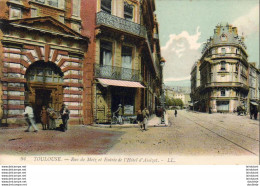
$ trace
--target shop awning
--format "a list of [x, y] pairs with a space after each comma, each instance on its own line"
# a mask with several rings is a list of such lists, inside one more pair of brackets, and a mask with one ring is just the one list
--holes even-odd
[[249, 102], [253, 105], [257, 105], [255, 106], [259, 105], [255, 102], [251, 102], [253, 101]]
[[141, 83], [137, 82], [129, 81], [117, 80], [107, 79], [97, 78], [97, 79], [101, 84], [101, 85], [105, 87], [110, 86], [116, 86], [125, 87], [140, 88], [145, 88]]

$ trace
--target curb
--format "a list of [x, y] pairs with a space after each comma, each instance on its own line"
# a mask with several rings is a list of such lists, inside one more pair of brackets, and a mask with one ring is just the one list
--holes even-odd
[[[133, 124], [127, 123], [125, 124], [120, 125], [118, 124], [111, 124], [113, 125], [107, 124], [94, 124], [90, 125], [90, 127], [105, 128], [139, 128], [138, 124]], [[168, 119], [168, 115], [166, 112], [165, 117], [165, 124], [160, 124], [160, 118], [155, 116], [152, 116], [150, 120], [148, 120], [148, 122], [147, 126], [150, 127], [167, 127], [169, 126]], [[155, 123], [155, 120], [159, 120], [157, 121]]]

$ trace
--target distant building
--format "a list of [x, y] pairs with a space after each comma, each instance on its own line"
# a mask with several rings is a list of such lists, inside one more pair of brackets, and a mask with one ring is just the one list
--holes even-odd
[[174, 97], [174, 93], [175, 95], [174, 89], [171, 87], [166, 87], [165, 90], [165, 96], [171, 99], [175, 98]]
[[254, 110], [259, 108], [257, 108], [259, 101], [259, 76], [260, 72], [259, 69], [256, 68], [256, 64], [254, 63], [249, 63], [249, 93], [248, 97], [249, 97], [248, 101], [248, 105], [250, 105], [249, 111], [250, 110]]
[[191, 100], [190, 97], [190, 88], [188, 87], [180, 86], [176, 86], [172, 87], [168, 86], [167, 88], [166, 86], [165, 92], [165, 96], [166, 96], [171, 99], [180, 99], [182, 100], [185, 107], [187, 107], [189, 104]]
[[[218, 24], [215, 29], [213, 37], [210, 37], [205, 45], [199, 62], [196, 62], [191, 71], [191, 101], [194, 105], [195, 110], [206, 112], [208, 112], [210, 108], [212, 112], [232, 112], [237, 109], [238, 106], [244, 106], [249, 111], [250, 103], [249, 105], [250, 94], [254, 97], [256, 101], [259, 100], [259, 95], [256, 99], [257, 89], [257, 72], [259, 75], [259, 70], [248, 62], [248, 56], [244, 42], [244, 38], [237, 35], [237, 28], [227, 24]], [[251, 80], [251, 86], [249, 86], [250, 78]], [[251, 68], [251, 76], [249, 76], [250, 70]], [[248, 94], [250, 90], [252, 93]]]

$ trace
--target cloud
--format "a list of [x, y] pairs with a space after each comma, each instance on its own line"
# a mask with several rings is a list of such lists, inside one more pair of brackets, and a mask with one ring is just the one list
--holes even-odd
[[200, 50], [200, 46], [203, 44], [198, 42], [199, 38], [200, 38], [201, 32], [199, 32], [199, 26], [198, 26], [194, 35], [190, 35], [187, 31], [183, 31], [179, 34], [178, 35], [174, 34], [169, 35], [169, 39], [166, 44], [166, 45], [161, 48], [162, 56], [165, 58], [166, 62], [164, 69], [164, 80], [167, 81], [175, 81], [186, 80], [190, 79], [190, 72], [193, 65], [196, 60], [201, 56]]
[[246, 14], [239, 17], [232, 23], [232, 25], [238, 28], [239, 35], [242, 35], [242, 33], [246, 36], [251, 34], [258, 33], [259, 33], [259, 5], [258, 5], [253, 8]]

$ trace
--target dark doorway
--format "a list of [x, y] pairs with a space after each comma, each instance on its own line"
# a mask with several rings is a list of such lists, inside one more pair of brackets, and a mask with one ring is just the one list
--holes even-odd
[[42, 106], [48, 106], [48, 104], [52, 102], [51, 95], [51, 90], [45, 89], [36, 89], [35, 92], [36, 96], [35, 94], [35, 100], [34, 111], [36, 122], [41, 122], [41, 118], [40, 114], [41, 112]]
[[114, 112], [118, 109], [118, 105], [121, 104], [123, 109], [123, 114], [126, 115], [134, 115], [135, 113], [135, 95], [136, 93], [134, 88], [116, 87], [117, 88], [112, 88], [112, 93], [111, 98], [112, 96], [111, 104], [111, 108], [112, 112]]

